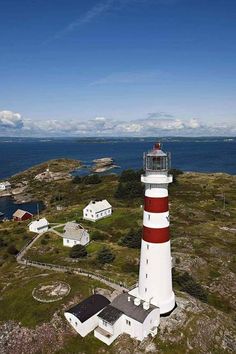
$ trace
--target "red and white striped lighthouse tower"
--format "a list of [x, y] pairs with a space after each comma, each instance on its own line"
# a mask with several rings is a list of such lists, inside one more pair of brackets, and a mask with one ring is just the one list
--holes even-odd
[[170, 154], [165, 153], [161, 149], [160, 143], [156, 143], [150, 152], [144, 154], [144, 168], [145, 174], [141, 176], [141, 180], [145, 185], [145, 199], [143, 217], [143, 232], [141, 248], [139, 276], [139, 280], [138, 287], [130, 293], [143, 300], [159, 307], [161, 315], [169, 312], [175, 307], [175, 296], [172, 289], [172, 268], [170, 244], [169, 221], [168, 194], [168, 184], [172, 182], [173, 177], [167, 173], [170, 167]]

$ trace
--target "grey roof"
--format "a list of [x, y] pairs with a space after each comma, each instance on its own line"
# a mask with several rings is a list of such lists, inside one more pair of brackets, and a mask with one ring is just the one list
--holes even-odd
[[71, 239], [80, 241], [83, 237], [87, 237], [88, 236], [88, 232], [79, 224], [74, 222], [67, 222], [65, 225], [64, 229], [63, 238]]
[[103, 309], [99, 314], [98, 317], [106, 321], [111, 324], [114, 324], [122, 315], [124, 313], [111, 305], [109, 305]]
[[[150, 313], [155, 309], [157, 308], [156, 306], [152, 305], [151, 304], [148, 310], [143, 309], [143, 303], [141, 300], [141, 304], [138, 306], [135, 305], [134, 302], [135, 297], [134, 297], [127, 293], [123, 293], [119, 295], [112, 301], [111, 305], [122, 312], [129, 317], [132, 318], [141, 323], [143, 323], [145, 319], [148, 315]], [[127, 299], [130, 298], [130, 301]]]
[[99, 294], [95, 294], [87, 298], [75, 306], [65, 312], [70, 313], [77, 317], [82, 323], [93, 316], [100, 311], [105, 307], [110, 304], [110, 301], [104, 296]]
[[93, 212], [97, 213], [95, 212], [100, 212], [104, 210], [109, 209], [112, 207], [108, 201], [104, 199], [105, 200], [93, 201], [94, 200], [90, 201], [90, 202], [84, 209], [90, 208]]

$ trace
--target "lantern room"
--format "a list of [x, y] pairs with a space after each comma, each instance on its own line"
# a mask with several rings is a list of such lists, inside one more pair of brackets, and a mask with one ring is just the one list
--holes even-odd
[[170, 153], [166, 153], [161, 150], [161, 145], [160, 143], [156, 143], [153, 148], [152, 150], [147, 153], [144, 153], [144, 170], [150, 172], [154, 172], [158, 171], [163, 172], [168, 171], [170, 168]]

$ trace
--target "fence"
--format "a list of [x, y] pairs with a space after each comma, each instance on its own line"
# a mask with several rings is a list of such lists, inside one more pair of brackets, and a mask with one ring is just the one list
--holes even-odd
[[128, 290], [127, 286], [124, 282], [120, 282], [103, 275], [95, 273], [95, 272], [88, 271], [81, 268], [76, 268], [68, 266], [57, 265], [35, 261], [30, 260], [22, 258], [19, 262], [20, 263], [26, 265], [30, 265], [35, 266], [41, 268], [55, 270], [65, 272], [71, 272], [77, 274], [85, 275], [92, 278], [105, 282], [112, 285], [113, 284], [120, 287], [120, 288], [124, 290]]

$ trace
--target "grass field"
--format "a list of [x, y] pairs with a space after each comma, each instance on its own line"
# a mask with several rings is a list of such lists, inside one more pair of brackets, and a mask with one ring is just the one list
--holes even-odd
[[[182, 294], [190, 292], [193, 298], [198, 296], [196, 290], [200, 286], [206, 297], [202, 306], [208, 306], [208, 316], [214, 320], [221, 316], [227, 319], [224, 326], [230, 326], [235, 317], [236, 305], [234, 296], [236, 280], [236, 259], [235, 255], [236, 243], [236, 177], [223, 174], [186, 173], [179, 176], [176, 183], [170, 186], [169, 191], [172, 252], [175, 262], [174, 288], [176, 292]], [[72, 220], [77, 220], [88, 230], [91, 236], [96, 235], [100, 236], [87, 246], [88, 256], [73, 263], [69, 257], [69, 248], [63, 246], [61, 237], [51, 233], [40, 238], [27, 254], [27, 258], [44, 262], [79, 267], [108, 276], [118, 281], [124, 281], [130, 286], [138, 280], [139, 250], [120, 246], [118, 242], [131, 228], [138, 229], [142, 224], [142, 198], [126, 199], [116, 199], [114, 196], [118, 183], [117, 175], [102, 176], [102, 182], [96, 185], [75, 184], [71, 181], [47, 183], [44, 187], [38, 185], [32, 190], [39, 199], [48, 203], [43, 213], [50, 222], [63, 223]], [[97, 282], [73, 275], [47, 272], [47, 276], [38, 270], [18, 266], [13, 255], [9, 253], [9, 246], [13, 245], [19, 250], [33, 235], [27, 231], [27, 223], [16, 224], [10, 222], [0, 224], [0, 322], [12, 319], [32, 328], [38, 324], [49, 321], [56, 310], [62, 310], [73, 297], [83, 298], [91, 293], [93, 286], [102, 286]], [[52, 304], [41, 304], [34, 301], [31, 295], [33, 288], [43, 280], [62, 280], [70, 284], [72, 290], [66, 299]], [[167, 340], [154, 340], [162, 353], [181, 353], [187, 349], [186, 343], [188, 336], [194, 343], [194, 337], [188, 333], [196, 333], [204, 316], [196, 313], [191, 320], [191, 324], [183, 328], [183, 338], [175, 344]], [[91, 335], [83, 339], [73, 336], [66, 338], [64, 349], [57, 353], [77, 353], [77, 347], [81, 353], [92, 353], [89, 348], [95, 348], [98, 353], [116, 353], [116, 346], [108, 350]], [[113, 215], [95, 223], [81, 220], [83, 207], [93, 198], [102, 199], [106, 198], [113, 205]], [[113, 263], [102, 266], [97, 263], [97, 252], [105, 245], [111, 249], [116, 257]], [[178, 281], [188, 272], [187, 287]], [[222, 353], [222, 348], [214, 348], [213, 353]], [[58, 203], [65, 208], [59, 211], [55, 209]], [[59, 227], [57, 231], [62, 232], [63, 228]], [[201, 352], [198, 346], [196, 352]], [[60, 199], [55, 198], [60, 194]]]

